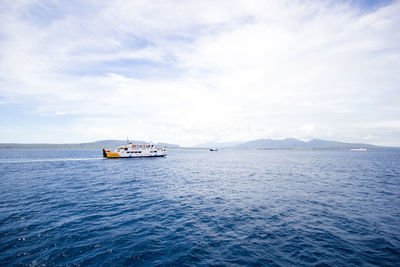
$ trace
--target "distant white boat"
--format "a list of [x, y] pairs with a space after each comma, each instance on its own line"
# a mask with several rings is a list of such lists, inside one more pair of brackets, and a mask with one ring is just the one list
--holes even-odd
[[214, 147], [215, 148], [210, 148], [210, 151], [218, 151], [218, 149]]
[[369, 149], [365, 148], [353, 148], [349, 150], [353, 151], [366, 151]]

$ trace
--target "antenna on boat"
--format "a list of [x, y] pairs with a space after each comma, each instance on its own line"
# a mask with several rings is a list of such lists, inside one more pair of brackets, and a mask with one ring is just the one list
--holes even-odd
[[129, 137], [127, 135], [127, 144], [129, 144]]

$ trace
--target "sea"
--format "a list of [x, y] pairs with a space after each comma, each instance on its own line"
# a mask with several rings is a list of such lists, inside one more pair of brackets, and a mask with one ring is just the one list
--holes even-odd
[[215, 152], [200, 149], [186, 150], [170, 150], [166, 158], [116, 159], [103, 159], [101, 150], [4, 150], [0, 151], [0, 266], [400, 266], [400, 150], [370, 150], [365, 152], [338, 150], [222, 150]]

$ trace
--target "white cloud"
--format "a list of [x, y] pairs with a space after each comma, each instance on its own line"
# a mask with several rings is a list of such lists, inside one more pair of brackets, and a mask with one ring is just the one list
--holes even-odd
[[28, 15], [32, 6], [46, 4], [39, 1], [3, 9], [0, 45], [0, 93], [3, 100], [36, 103], [32, 112], [40, 116], [62, 116], [75, 115], [78, 119], [65, 125], [65, 141], [83, 137], [87, 140], [105, 138], [123, 138], [127, 135], [134, 139], [173, 142], [188, 145], [214, 140], [236, 141], [263, 138], [297, 137], [302, 139], [323, 138], [350, 141], [357, 141], [365, 138], [378, 143], [400, 144], [399, 140], [392, 136], [393, 127], [387, 127], [382, 131], [366, 134], [366, 130], [385, 121], [399, 122], [399, 93], [400, 37], [398, 33], [400, 2], [364, 14], [352, 6], [335, 2], [271, 1], [209, 1], [187, 2], [163, 1], [122, 1], [88, 2], [83, 9], [55, 6], [53, 11], [60, 15], [40, 24], [38, 15]]

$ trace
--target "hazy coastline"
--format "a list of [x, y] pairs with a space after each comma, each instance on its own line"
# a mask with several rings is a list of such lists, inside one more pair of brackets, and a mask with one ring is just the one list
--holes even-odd
[[[303, 141], [291, 138], [277, 140], [271, 139], [261, 139], [244, 142], [238, 142], [234, 145], [229, 146], [223, 145], [227, 143], [212, 142], [193, 146], [181, 146], [177, 144], [163, 143], [157, 143], [158, 146], [164, 146], [170, 149], [207, 149], [211, 147], [217, 147], [223, 149], [231, 149], [274, 150], [346, 150], [354, 148], [381, 149], [399, 149], [399, 147], [394, 147], [380, 146], [362, 143], [349, 143], [325, 140], [315, 139], [308, 141]], [[80, 143], [62, 143], [58, 144], [44, 143], [0, 143], [0, 149], [93, 149], [112, 148], [126, 143], [126, 140], [99, 140], [99, 141]], [[142, 144], [147, 143], [144, 141], [130, 141], [135, 144]]]

